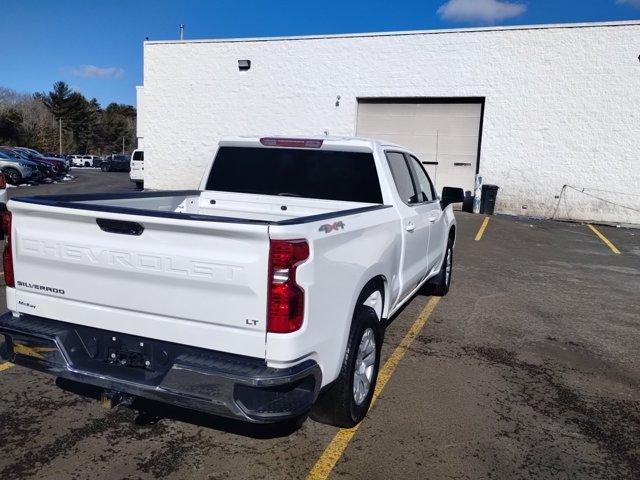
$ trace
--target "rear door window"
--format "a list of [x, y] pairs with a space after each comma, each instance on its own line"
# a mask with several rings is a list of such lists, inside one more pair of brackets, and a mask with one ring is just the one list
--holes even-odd
[[407, 204], [416, 203], [416, 195], [411, 174], [408, 167], [404, 154], [399, 152], [386, 152], [387, 160], [389, 164], [396, 188], [403, 202]]
[[430, 179], [424, 169], [420, 161], [415, 157], [408, 154], [407, 159], [411, 167], [417, 191], [418, 202], [427, 202], [435, 200], [435, 193]]
[[136, 161], [143, 161], [144, 159], [144, 155], [143, 151], [135, 151], [133, 155], [133, 160]]

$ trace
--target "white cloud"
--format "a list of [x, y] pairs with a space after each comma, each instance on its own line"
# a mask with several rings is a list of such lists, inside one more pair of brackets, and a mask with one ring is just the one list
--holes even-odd
[[120, 78], [124, 75], [124, 71], [122, 68], [114, 67], [100, 67], [93, 65], [80, 65], [82, 66], [71, 69], [72, 75], [80, 77], [91, 78]]
[[640, 8], [640, 0], [616, 0], [616, 3], [622, 5], [629, 5], [638, 8]]
[[[449, 0], [439, 8], [437, 12], [444, 20], [469, 23], [474, 23], [493, 24], [502, 20], [519, 16], [525, 12], [527, 8], [526, 4], [512, 2], [501, 0]], [[640, 3], [640, 0], [617, 0], [621, 1], [636, 2]]]

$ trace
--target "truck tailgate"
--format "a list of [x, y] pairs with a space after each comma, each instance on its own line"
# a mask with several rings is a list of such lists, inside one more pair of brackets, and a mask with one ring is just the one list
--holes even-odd
[[[263, 358], [265, 354], [267, 281], [269, 246], [268, 225], [143, 216], [29, 204], [13, 201], [9, 206], [13, 216], [13, 249], [16, 286], [15, 298], [8, 297], [10, 309], [57, 320], [204, 348]], [[141, 234], [106, 231], [98, 225], [97, 219], [105, 219], [117, 228], [124, 222], [135, 222], [144, 228]]]

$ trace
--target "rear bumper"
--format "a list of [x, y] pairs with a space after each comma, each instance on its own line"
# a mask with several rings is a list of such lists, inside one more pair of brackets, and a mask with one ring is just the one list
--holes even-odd
[[268, 367], [263, 360], [235, 355], [81, 326], [23, 314], [19, 318], [9, 313], [0, 316], [0, 358], [14, 363], [73, 381], [88, 384], [110, 391], [120, 392], [209, 413], [231, 417], [255, 423], [269, 423], [289, 419], [306, 413], [316, 400], [321, 383], [321, 371], [316, 361], [308, 360], [289, 368], [279, 369]]

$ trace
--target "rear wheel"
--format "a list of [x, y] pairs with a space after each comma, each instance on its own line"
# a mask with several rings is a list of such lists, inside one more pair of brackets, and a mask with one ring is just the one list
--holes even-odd
[[144, 187], [144, 182], [142, 181], [136, 181], [135, 184], [137, 189], [138, 189], [142, 190]]
[[12, 185], [19, 185], [22, 181], [22, 176], [20, 172], [16, 169], [12, 168], [7, 168], [3, 170], [3, 172], [8, 183]]
[[109, 170], [109, 169], [108, 165], [104, 164], [102, 164], [101, 167], [101, 171], [104, 172], [108, 172]]
[[379, 320], [374, 309], [368, 306], [360, 305], [355, 312], [341, 371], [337, 379], [321, 396], [311, 412], [311, 418], [320, 422], [344, 428], [350, 428], [359, 423], [365, 416], [371, 404], [376, 384], [379, 366], [381, 345], [383, 336]]

